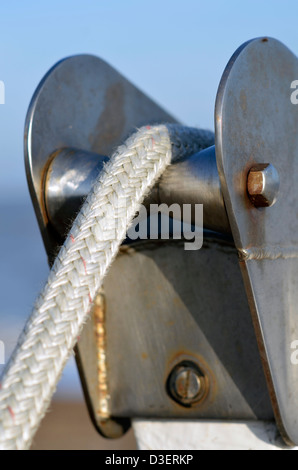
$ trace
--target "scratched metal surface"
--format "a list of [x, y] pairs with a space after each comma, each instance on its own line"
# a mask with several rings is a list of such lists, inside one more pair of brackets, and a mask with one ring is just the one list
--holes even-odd
[[[106, 347], [109, 393], [109, 411], [114, 416], [171, 418], [254, 419], [274, 419], [240, 271], [235, 248], [227, 241], [205, 238], [204, 248], [197, 251], [184, 251], [183, 242], [178, 240], [135, 243], [132, 247], [124, 247], [112, 266], [104, 284], [106, 299]], [[166, 389], [167, 378], [174, 365], [183, 360], [194, 360], [208, 377], [210, 386], [206, 400], [193, 407], [185, 408], [169, 398]]]
[[[280, 42], [270, 38], [259, 38], [245, 44], [237, 50], [225, 70], [219, 88], [215, 112], [216, 134], [216, 154], [223, 193], [235, 243], [242, 260], [241, 264], [261, 355], [279, 428], [287, 442], [298, 444], [298, 367], [291, 362], [292, 343], [298, 339], [298, 216], [297, 212], [298, 196], [297, 178], [298, 174], [298, 110], [291, 102], [291, 84], [298, 76], [298, 61], [295, 55]], [[280, 186], [276, 204], [267, 208], [255, 208], [249, 200], [246, 188], [248, 170], [256, 163], [272, 163], [280, 175]]]

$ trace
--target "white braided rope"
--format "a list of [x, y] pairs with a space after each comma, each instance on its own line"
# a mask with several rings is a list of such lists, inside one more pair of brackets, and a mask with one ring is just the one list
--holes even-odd
[[113, 259], [116, 255], [119, 247], [125, 236], [128, 228], [144, 197], [173, 158], [194, 152], [212, 143], [212, 133], [194, 130], [172, 125], [160, 125], [152, 127], [144, 127], [128, 139], [124, 145], [119, 147], [105, 167], [86, 200], [66, 240], [57, 257], [45, 286], [37, 301], [1, 381], [0, 400], [0, 449], [24, 449], [29, 447], [40, 422], [46, 411], [60, 376], [80, 333], [91, 307], [92, 302]]

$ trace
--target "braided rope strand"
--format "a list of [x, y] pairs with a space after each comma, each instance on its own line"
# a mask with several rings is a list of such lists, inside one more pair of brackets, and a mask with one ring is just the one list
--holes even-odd
[[38, 299], [10, 360], [1, 381], [0, 398], [0, 449], [28, 449], [38, 426], [46, 411], [59, 379], [88, 315], [94, 298], [125, 236], [128, 228], [142, 201], [171, 160], [198, 151], [212, 143], [213, 134], [207, 131], [200, 131], [176, 125], [161, 125], [152, 127], [143, 127], [118, 148], [99, 176], [79, 213], [69, 234], [56, 259], [45, 286]]

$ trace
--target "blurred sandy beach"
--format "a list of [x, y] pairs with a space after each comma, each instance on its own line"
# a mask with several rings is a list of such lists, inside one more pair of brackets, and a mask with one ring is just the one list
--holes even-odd
[[85, 403], [81, 402], [61, 402], [54, 400], [36, 435], [32, 446], [32, 450], [132, 450], [136, 449], [136, 444], [132, 429], [120, 439], [105, 439], [98, 434], [93, 427], [88, 415]]

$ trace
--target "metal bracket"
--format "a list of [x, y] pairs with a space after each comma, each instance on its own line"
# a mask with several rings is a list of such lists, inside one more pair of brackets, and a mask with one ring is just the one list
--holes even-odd
[[[290, 98], [290, 87], [293, 80], [298, 77], [298, 61], [295, 55], [279, 42], [270, 38], [259, 38], [245, 44], [237, 50], [231, 59], [223, 75], [217, 96], [215, 113], [216, 133], [216, 155], [222, 190], [236, 247], [239, 253], [242, 271], [258, 342], [277, 422], [284, 439], [291, 444], [298, 444], [298, 366], [291, 363], [291, 344], [298, 339], [298, 219], [297, 215], [298, 193], [297, 179], [298, 175], [298, 113]], [[268, 207], [252, 204], [249, 197], [247, 183], [249, 171], [253, 166], [270, 163], [279, 175], [280, 181], [279, 192], [276, 175], [269, 175], [269, 180], [261, 173], [265, 185], [275, 188], [275, 204]]]
[[[232, 233], [238, 251], [230, 240], [218, 235], [206, 233], [204, 246], [197, 254], [179, 250], [179, 242], [145, 242], [122, 248], [105, 281], [105, 294], [100, 293], [78, 346], [78, 362], [92, 418], [100, 432], [109, 437], [117, 437], [127, 428], [127, 417], [163, 417], [233, 419], [274, 419], [261, 363], [261, 356], [277, 423], [286, 442], [298, 445], [297, 404], [298, 368], [290, 363], [291, 342], [298, 339], [298, 322], [294, 310], [297, 299], [297, 195], [295, 155], [298, 149], [297, 124], [298, 115], [290, 100], [290, 84], [298, 75], [297, 58], [277, 40], [261, 38], [246, 43], [238, 49], [227, 66], [219, 87], [215, 111], [216, 145], [172, 167], [159, 183], [158, 194], [167, 197], [174, 194], [181, 203], [185, 197], [208, 208], [207, 228]], [[32, 198], [50, 260], [54, 258], [57, 247], [63, 239], [63, 227], [57, 217], [57, 200], [62, 211], [69, 199], [68, 181], [74, 184], [73, 210], [77, 210], [96, 168], [99, 172], [103, 154], [107, 155], [137, 126], [157, 122], [175, 122], [172, 118], [104, 62], [90, 56], [77, 56], [58, 63], [45, 77], [34, 96], [26, 120], [25, 147], [27, 174]], [[237, 262], [238, 253], [259, 346], [259, 355]], [[84, 189], [79, 188], [79, 178], [68, 172], [75, 161], [83, 161]], [[182, 175], [183, 189], [177, 184], [177, 174]], [[215, 165], [215, 153], [221, 185], [221, 191]], [[64, 184], [60, 185], [61, 173], [65, 171]], [[136, 294], [131, 298], [124, 294], [133, 290]], [[50, 204], [54, 196], [55, 202], [53, 212]], [[172, 192], [174, 180], [177, 190]]]
[[[57, 232], [49, 220], [45, 206], [45, 186], [48, 167], [58, 151], [64, 148], [80, 149], [87, 153], [89, 152], [108, 155], [136, 128], [146, 124], [177, 121], [163, 110], [110, 66], [99, 58], [87, 54], [67, 58], [57, 63], [44, 77], [34, 94], [29, 107], [25, 124], [25, 161], [28, 184], [36, 215], [49, 259], [51, 265], [63, 240], [63, 235]], [[97, 357], [96, 344], [94, 351], [89, 345], [86, 349], [77, 345], [77, 360], [87, 403], [92, 421], [100, 432], [107, 437], [119, 437], [130, 426], [127, 420], [114, 420], [107, 416], [106, 412], [101, 410], [99, 404], [99, 387], [96, 367], [92, 370], [90, 352]]]

